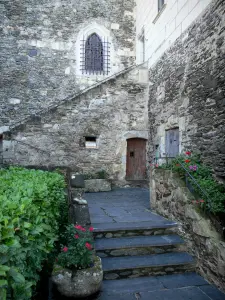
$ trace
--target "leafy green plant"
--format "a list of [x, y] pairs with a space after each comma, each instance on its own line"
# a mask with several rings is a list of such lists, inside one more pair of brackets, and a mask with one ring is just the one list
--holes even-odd
[[93, 228], [91, 227], [87, 230], [80, 225], [69, 225], [65, 233], [65, 239], [67, 242], [67, 246], [63, 245], [61, 252], [57, 258], [57, 262], [60, 266], [65, 267], [71, 269], [81, 269], [89, 267], [92, 263], [92, 245], [93, 241], [92, 234]]
[[[195, 201], [195, 204], [198, 204], [201, 208], [210, 212], [214, 214], [221, 213], [225, 212], [225, 189], [224, 185], [220, 183], [214, 178], [212, 169], [204, 164], [201, 159], [199, 155], [193, 154], [188, 150], [185, 154], [177, 156], [177, 157], [166, 164], [159, 166], [159, 168], [170, 169], [175, 172], [179, 174], [181, 178], [185, 178], [185, 174], [188, 172], [191, 176], [188, 175], [186, 178], [188, 183], [192, 188], [195, 193], [199, 199]], [[193, 176], [194, 180], [190, 177]]]
[[0, 172], [0, 299], [3, 300], [7, 298], [15, 300], [23, 300], [30, 299], [32, 295], [32, 289], [36, 286], [43, 263], [47, 258], [48, 254], [54, 249], [55, 243], [58, 239], [58, 235], [60, 216], [60, 209], [65, 201], [65, 195], [64, 191], [65, 185], [64, 177], [58, 173], [52, 172], [46, 172], [38, 170], [28, 170], [23, 168], [11, 167], [8, 169], [1, 169]]

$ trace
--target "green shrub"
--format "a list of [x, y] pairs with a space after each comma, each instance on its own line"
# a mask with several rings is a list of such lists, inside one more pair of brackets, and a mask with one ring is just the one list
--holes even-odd
[[72, 269], [81, 269], [86, 268], [90, 266], [92, 262], [92, 251], [93, 247], [92, 246], [93, 240], [91, 232], [94, 230], [91, 226], [88, 230], [79, 225], [69, 225], [66, 230], [64, 238], [67, 242], [67, 244], [62, 246], [62, 250], [57, 259], [57, 262], [60, 266]]
[[[180, 155], [168, 163], [163, 165], [159, 167], [161, 168], [170, 169], [174, 171], [179, 173], [180, 177], [185, 178], [185, 173], [188, 173], [183, 169], [185, 168], [194, 179], [194, 180], [189, 176], [187, 176], [187, 180], [192, 187], [194, 191], [198, 196], [199, 200], [201, 197], [201, 201], [196, 201], [195, 203], [200, 205], [201, 208], [210, 212], [214, 214], [221, 213], [225, 212], [225, 189], [224, 185], [218, 182], [213, 176], [213, 170], [209, 167], [203, 164], [199, 155], [193, 154], [189, 152], [186, 152], [186, 155]], [[198, 185], [194, 183], [197, 181]]]
[[52, 251], [58, 238], [58, 234], [60, 214], [60, 208], [65, 204], [65, 183], [63, 175], [53, 172], [46, 172], [38, 170], [30, 170], [22, 168], [12, 167], [6, 170], [0, 169], [0, 299], [3, 300], [7, 298], [15, 300], [20, 300], [31, 299], [32, 291], [39, 279], [38, 273], [41, 271], [43, 263], [47, 258], [48, 253]]

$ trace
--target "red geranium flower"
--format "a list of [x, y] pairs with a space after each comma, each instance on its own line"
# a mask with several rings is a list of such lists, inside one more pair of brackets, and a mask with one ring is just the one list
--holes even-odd
[[86, 229], [82, 227], [81, 228], [80, 230], [84, 232], [86, 231]]
[[82, 226], [80, 225], [75, 225], [74, 228], [80, 230], [82, 229]]
[[94, 228], [92, 227], [90, 227], [89, 230], [91, 232], [93, 232]]
[[92, 245], [91, 244], [87, 242], [85, 245], [88, 250], [91, 250], [92, 249]]
[[191, 161], [188, 159], [186, 159], [185, 162], [188, 163]]
[[68, 251], [68, 247], [64, 247], [62, 250], [63, 252], [67, 252]]
[[202, 203], [206, 202], [202, 199], [198, 201], [201, 203]]
[[185, 154], [189, 156], [190, 154], [191, 156], [191, 152], [190, 151], [186, 151]]
[[74, 236], [77, 240], [79, 237], [79, 235], [77, 234]]

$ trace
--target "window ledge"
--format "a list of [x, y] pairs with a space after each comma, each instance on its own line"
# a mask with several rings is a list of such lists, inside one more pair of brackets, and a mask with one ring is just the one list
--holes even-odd
[[155, 18], [152, 23], [155, 24], [156, 22], [159, 18], [165, 9], [166, 8], [166, 4], [164, 4], [161, 9], [158, 13], [156, 17]]
[[90, 151], [95, 150], [99, 150], [99, 147], [93, 148], [79, 147], [79, 150], [83, 150], [84, 151], [85, 150]]

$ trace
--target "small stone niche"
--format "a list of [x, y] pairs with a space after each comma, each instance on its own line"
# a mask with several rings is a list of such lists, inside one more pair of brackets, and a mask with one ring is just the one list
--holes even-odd
[[85, 139], [85, 148], [90, 149], [96, 149], [97, 147], [97, 137], [93, 136], [86, 136]]

